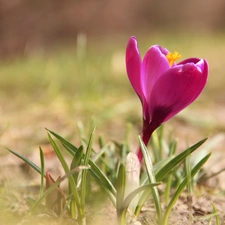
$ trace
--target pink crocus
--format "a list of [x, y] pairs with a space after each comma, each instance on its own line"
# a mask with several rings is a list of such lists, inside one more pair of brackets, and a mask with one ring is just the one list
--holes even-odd
[[[207, 81], [208, 75], [208, 64], [205, 59], [193, 58], [189, 58], [177, 64], [174, 61], [181, 57], [177, 52], [171, 53], [166, 49], [158, 45], [151, 46], [145, 55], [143, 61], [141, 58], [135, 37], [131, 37], [129, 40], [126, 51], [126, 68], [129, 79], [135, 91], [141, 100], [143, 111], [143, 121], [142, 136], [143, 142], [147, 145], [154, 130], [158, 128], [162, 124], [174, 116], [194, 101], [201, 93]], [[139, 147], [137, 154], [141, 163], [143, 157], [141, 149]]]

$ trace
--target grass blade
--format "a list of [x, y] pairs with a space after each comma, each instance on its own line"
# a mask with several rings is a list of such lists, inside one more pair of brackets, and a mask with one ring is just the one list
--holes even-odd
[[[29, 166], [30, 166], [36, 171], [40, 174], [42, 174], [41, 168], [39, 167], [31, 161], [25, 157], [21, 155], [18, 153], [17, 153], [14, 151], [7, 148], [8, 152], [9, 151], [16, 156], [21, 159], [25, 162], [29, 164]], [[45, 177], [45, 172], [44, 175]]]
[[156, 184], [151, 184], [145, 185], [141, 187], [138, 188], [129, 194], [124, 200], [121, 206], [120, 207], [119, 217], [118, 220], [120, 221], [118, 221], [120, 225], [124, 225], [128, 224], [126, 222], [126, 213], [131, 202], [137, 195], [138, 194], [143, 191], [149, 190], [150, 189], [154, 186], [158, 185], [160, 183], [154, 183]]
[[215, 212], [216, 225], [220, 225], [219, 214], [214, 204], [212, 202], [213, 212], [214, 214]]
[[[70, 166], [70, 171], [77, 167], [81, 165], [81, 161], [84, 154], [83, 153], [83, 147], [81, 146], [74, 155]], [[73, 174], [73, 178], [76, 182], [77, 183], [78, 183], [77, 179], [78, 177], [78, 173], [74, 173], [76, 174]]]
[[91, 166], [90, 171], [91, 175], [95, 178], [98, 184], [104, 189], [106, 193], [112, 201], [115, 206], [116, 204], [116, 194], [117, 192], [115, 188], [111, 182], [108, 178], [98, 166], [90, 159], [89, 162], [90, 168]]
[[[72, 195], [73, 193], [74, 201], [76, 202], [78, 213], [81, 217], [82, 218], [84, 218], [84, 210], [81, 206], [80, 198], [78, 192], [75, 181], [74, 180], [72, 176], [69, 176], [69, 184], [71, 189]], [[64, 170], [66, 174], [70, 172], [69, 168], [62, 154], [57, 145], [49, 133], [48, 132], [48, 136], [51, 144], [57, 156], [60, 161], [61, 165], [62, 165]], [[71, 211], [71, 214], [72, 218], [76, 218], [76, 213], [75, 209]]]
[[177, 165], [184, 159], [193, 152], [204, 143], [207, 139], [208, 138], [205, 138], [194, 145], [187, 149], [171, 160], [162, 168], [158, 171], [157, 171], [155, 175], [156, 179], [158, 182], [162, 181], [162, 180], [171, 170], [172, 169]]
[[[142, 152], [144, 157], [145, 163], [147, 170], [148, 177], [149, 179], [149, 183], [151, 184], [156, 183], [156, 178], [154, 174], [154, 171], [152, 162], [149, 154], [147, 149], [142, 140], [140, 136], [139, 135], [139, 140]], [[156, 210], [158, 218], [158, 223], [161, 224], [162, 216], [162, 211], [160, 198], [157, 187], [151, 187], [153, 197], [156, 208]]]
[[40, 192], [39, 196], [42, 196], [44, 191], [44, 173], [45, 175], [44, 166], [44, 155], [43, 151], [41, 147], [39, 147], [40, 154], [41, 168], [41, 181]]
[[[89, 159], [90, 170], [89, 170], [91, 175], [95, 178], [99, 185], [104, 189], [106, 193], [113, 203], [114, 205], [116, 204], [116, 200], [115, 195], [116, 195], [116, 191], [113, 185], [109, 179], [107, 177], [95, 163], [92, 159]], [[47, 129], [51, 134], [57, 138], [70, 154], [74, 156], [74, 154], [80, 149], [73, 145], [68, 141], [59, 135], [52, 131]], [[97, 158], [93, 159], [96, 160], [96, 159]]]
[[107, 150], [109, 149], [110, 145], [111, 144], [107, 144], [103, 147], [101, 147], [101, 149], [96, 153], [95, 154], [92, 158], [93, 161], [95, 162], [100, 159], [101, 159], [101, 157], [106, 151]]
[[50, 133], [62, 143], [62, 144], [67, 150], [71, 155], [73, 155], [77, 152], [79, 148], [78, 148], [62, 137], [56, 133], [46, 128], [46, 130]]
[[118, 174], [116, 182], [117, 195], [116, 196], [116, 205], [117, 213], [120, 214], [121, 209], [124, 198], [126, 183], [126, 169], [124, 164], [122, 162], [120, 165]]
[[138, 194], [143, 191], [147, 191], [152, 189], [151, 188], [160, 184], [162, 183], [153, 183], [151, 184], [145, 185], [138, 188], [132, 192], [125, 198], [123, 202], [122, 207], [123, 210], [128, 210], [126, 209], [130, 206], [129, 205], [131, 202], [136, 196]]
[[[87, 186], [86, 188], [87, 174], [87, 170], [83, 170], [82, 173], [81, 178], [82, 176], [81, 181], [81, 205], [84, 206], [85, 204], [86, 192]], [[94, 134], [95, 128], [94, 128], [91, 133], [90, 138], [88, 142], [87, 149], [86, 148], [86, 153], [84, 155], [84, 164], [82, 165], [87, 166], [88, 166], [89, 161], [92, 149], [92, 146]]]
[[[150, 194], [151, 194], [152, 190], [150, 187], [149, 189], [145, 190], [141, 196], [140, 195], [139, 201], [134, 213], [137, 218], [144, 204], [147, 200], [148, 199]], [[144, 186], [146, 186], [145, 184]]]
[[[179, 186], [169, 203], [168, 205], [164, 216], [163, 225], [167, 225], [168, 224], [168, 220], [170, 212], [171, 212], [172, 208], [176, 202], [183, 190], [186, 186], [188, 182], [189, 182], [187, 177], [185, 177], [181, 184]], [[211, 153], [207, 155], [203, 158], [203, 159], [199, 161], [191, 171], [191, 177], [193, 178], [195, 175], [201, 168], [206, 162], [209, 158], [211, 154]]]

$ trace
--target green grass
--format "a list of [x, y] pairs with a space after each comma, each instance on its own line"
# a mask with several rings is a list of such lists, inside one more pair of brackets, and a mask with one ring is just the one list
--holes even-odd
[[[125, 134], [127, 123], [131, 123], [139, 129], [141, 125], [141, 105], [128, 80], [125, 68], [125, 52], [126, 46], [129, 36], [120, 38], [114, 39], [100, 39], [96, 40], [87, 38], [87, 44], [86, 53], [83, 58], [77, 58], [76, 49], [76, 44], [73, 46], [64, 46], [49, 52], [37, 52], [11, 61], [3, 60], [0, 63], [0, 104], [2, 108], [2, 116], [0, 120], [2, 127], [1, 132], [4, 136], [0, 140], [0, 144], [5, 146], [9, 143], [14, 145], [14, 134], [8, 134], [7, 132], [18, 127], [30, 130], [35, 133], [37, 138], [33, 141], [28, 134], [28, 141], [23, 140], [25, 136], [18, 135], [17, 140], [21, 141], [20, 143], [28, 142], [28, 144], [21, 144], [21, 149], [29, 148], [29, 142], [34, 142], [38, 146], [40, 140], [46, 140], [45, 135], [40, 134], [40, 129], [46, 127], [56, 130], [65, 128], [67, 134], [76, 127], [77, 122], [82, 121], [86, 126], [94, 120], [99, 132], [111, 138], [121, 140]], [[137, 35], [137, 39], [142, 56], [143, 57], [148, 48], [154, 44], [159, 44], [167, 48], [172, 51], [178, 51], [182, 56], [181, 60], [190, 57], [203, 57], [208, 60], [210, 67], [209, 81], [204, 91], [195, 103], [188, 107], [191, 109], [197, 106], [203, 107], [213, 103], [221, 103], [225, 97], [224, 90], [225, 83], [223, 66], [225, 47], [224, 38], [225, 34], [192, 34], [178, 33], [174, 34], [162, 33], [155, 34]], [[208, 126], [205, 135], [211, 132], [211, 123], [199, 122], [199, 126]], [[188, 118], [198, 126], [194, 116]], [[11, 142], [7, 137], [12, 136]], [[135, 140], [139, 131], [135, 134]], [[29, 119], [24, 121], [23, 118]]]
[[[50, 53], [38, 53], [14, 60], [9, 62], [5, 61], [0, 62], [0, 71], [1, 75], [0, 79], [1, 87], [1, 91], [11, 95], [24, 94], [29, 94], [31, 98], [39, 97], [50, 98], [56, 94], [65, 95], [69, 98], [83, 100], [87, 98], [91, 100], [102, 98], [102, 95], [107, 98], [116, 98], [119, 96], [130, 95], [132, 92], [125, 73], [125, 63], [121, 61], [125, 53], [126, 43], [129, 37], [119, 39], [118, 45], [112, 38], [106, 43], [101, 43], [102, 39], [97, 41], [87, 40], [87, 48], [86, 53], [83, 59], [78, 59], [76, 55], [76, 46], [61, 48]], [[210, 72], [217, 78], [223, 80], [223, 56], [225, 48], [224, 39], [225, 35], [201, 34], [203, 35], [187, 34], [160, 34], [154, 35], [150, 34], [141, 37], [137, 36], [137, 40], [143, 56], [150, 45], [159, 44], [167, 48], [172, 51], [178, 51], [182, 56], [181, 60], [190, 57], [202, 57], [208, 59], [210, 66]], [[209, 82], [207, 89], [215, 88], [215, 85], [222, 85], [219, 81], [212, 84]], [[118, 62], [114, 70], [112, 66], [112, 59], [116, 64], [116, 57]]]

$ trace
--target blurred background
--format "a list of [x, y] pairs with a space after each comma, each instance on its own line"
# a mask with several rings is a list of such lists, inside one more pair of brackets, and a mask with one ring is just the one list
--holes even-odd
[[107, 37], [117, 38], [123, 35], [143, 33], [155, 33], [161, 31], [172, 33], [176, 31], [181, 32], [192, 32], [196, 34], [204, 32], [219, 32], [224, 30], [225, 26], [225, 2], [222, 0], [210, 1], [212, 0], [193, 0], [182, 2], [175, 0], [168, 1], [164, 0], [159, 1], [155, 0], [145, 0], [141, 1], [129, 0], [66, 0], [62, 1], [58, 0], [30, 0], [0, 0], [0, 48], [1, 58], [7, 57], [11, 57], [15, 55], [27, 54], [31, 51], [42, 50], [48, 50], [59, 45], [72, 44], [76, 41], [78, 34], [83, 33], [89, 38], [94, 37], [103, 40]]
[[77, 122], [82, 122], [87, 132], [92, 120], [97, 126], [97, 131], [107, 138], [123, 140], [128, 126], [133, 126], [134, 139], [136, 148], [136, 136], [140, 131], [141, 125], [141, 105], [128, 80], [125, 69], [124, 58], [127, 41], [131, 35], [136, 36], [143, 57], [149, 46], [159, 44], [173, 51], [177, 51], [182, 55], [182, 59], [189, 57], [202, 57], [208, 60], [210, 67], [210, 77], [206, 88], [198, 100], [186, 110], [170, 121], [167, 126], [171, 128], [177, 137], [185, 138], [185, 144], [192, 142], [209, 135], [223, 134], [225, 126], [224, 117], [225, 113], [224, 106], [225, 97], [224, 90], [225, 83], [224, 74], [225, 32], [225, 0], [191, 0], [187, 1], [173, 0], [146, 0], [140, 1], [130, 0], [0, 0], [0, 128], [1, 136], [0, 143], [4, 152], [4, 145], [19, 151], [30, 151], [38, 146], [46, 143], [46, 136], [45, 127], [53, 130], [62, 135], [76, 137], [77, 131]]

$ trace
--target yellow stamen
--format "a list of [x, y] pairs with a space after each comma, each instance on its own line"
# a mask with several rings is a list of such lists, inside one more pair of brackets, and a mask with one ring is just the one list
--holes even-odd
[[171, 67], [177, 59], [181, 58], [181, 55], [177, 52], [176, 51], [173, 53], [168, 53], [166, 56], [166, 57], [168, 60], [170, 64]]

